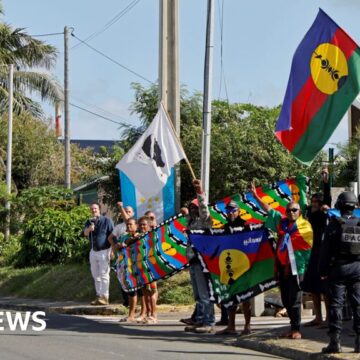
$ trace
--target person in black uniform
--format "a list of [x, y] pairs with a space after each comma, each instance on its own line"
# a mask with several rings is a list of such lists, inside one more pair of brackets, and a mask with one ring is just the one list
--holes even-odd
[[[326, 280], [321, 280], [319, 272], [319, 268], [320, 252], [324, 233], [327, 225], [328, 217], [326, 212], [331, 206], [331, 191], [329, 181], [329, 176], [328, 169], [324, 168], [322, 171], [322, 176], [323, 194], [316, 193], [311, 196], [311, 205], [307, 208], [306, 217], [311, 224], [313, 231], [313, 245], [309, 262], [308, 268], [304, 276], [304, 280], [302, 286], [303, 291], [306, 292], [311, 293], [315, 318], [304, 326], [317, 326], [321, 328], [327, 326], [328, 319], [328, 315], [327, 282]], [[321, 309], [321, 297], [323, 294], [326, 306], [326, 320], [324, 324]]]
[[347, 191], [340, 194], [335, 205], [336, 208], [340, 210], [341, 216], [340, 218], [333, 217], [330, 222], [325, 231], [323, 244], [321, 249], [320, 262], [320, 278], [329, 280], [329, 299], [330, 303], [329, 320], [329, 333], [330, 341], [327, 347], [322, 349], [323, 353], [341, 353], [340, 337], [342, 328], [342, 312], [344, 305], [346, 292], [347, 290], [353, 312], [354, 319], [353, 328], [356, 334], [354, 353], [360, 353], [360, 219], [352, 215], [353, 211], [357, 205], [357, 197], [351, 192]]

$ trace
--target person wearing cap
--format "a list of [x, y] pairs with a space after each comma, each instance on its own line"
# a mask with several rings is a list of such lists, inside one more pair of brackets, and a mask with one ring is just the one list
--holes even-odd
[[328, 334], [330, 339], [328, 346], [322, 349], [322, 353], [341, 353], [341, 348], [340, 339], [342, 328], [342, 313], [345, 301], [345, 297], [346, 291], [350, 299], [353, 315], [353, 328], [355, 332], [355, 342], [354, 353], [360, 353], [360, 219], [353, 215], [353, 212], [356, 207], [358, 202], [354, 192], [347, 191], [340, 194], [336, 202], [335, 206], [340, 212], [340, 218], [332, 217], [325, 231], [323, 243], [320, 255], [320, 275], [322, 279], [328, 279], [329, 293], [329, 330]]
[[[226, 206], [227, 223], [225, 224], [224, 229], [225, 231], [230, 233], [235, 228], [244, 227], [245, 221], [240, 217], [240, 213], [238, 204], [232, 199]], [[237, 307], [237, 305], [231, 306], [228, 310], [221, 304], [221, 320], [216, 324], [221, 325], [225, 324], [228, 326], [226, 328], [217, 332], [218, 335], [231, 335], [236, 334], [235, 322]], [[250, 325], [251, 319], [251, 305], [250, 301], [244, 301], [242, 304], [245, 321], [244, 328], [240, 335], [246, 335], [251, 333], [251, 329]]]
[[[206, 280], [200, 261], [195, 255], [191, 247], [191, 243], [187, 245], [187, 256], [190, 266], [190, 274], [194, 297], [196, 302], [194, 317], [187, 319], [181, 319], [180, 321], [189, 325], [185, 327], [185, 332], [205, 333], [209, 333], [213, 332], [213, 327], [215, 322], [214, 307], [210, 300], [210, 296]], [[193, 180], [193, 185], [198, 197], [189, 204], [189, 214], [187, 215], [188, 227], [189, 230], [211, 229], [212, 222], [207, 204], [200, 180]]]
[[287, 204], [286, 209], [286, 217], [266, 203], [258, 196], [254, 182], [251, 185], [251, 192], [256, 200], [262, 208], [269, 215], [264, 225], [278, 234], [278, 238], [276, 252], [276, 262], [275, 276], [278, 278], [282, 301], [287, 311], [290, 320], [291, 330], [282, 335], [283, 338], [296, 339], [301, 339], [300, 327], [301, 321], [302, 292], [301, 285], [309, 260], [313, 241], [313, 231], [310, 223], [302, 217], [300, 206], [297, 202], [292, 201]]

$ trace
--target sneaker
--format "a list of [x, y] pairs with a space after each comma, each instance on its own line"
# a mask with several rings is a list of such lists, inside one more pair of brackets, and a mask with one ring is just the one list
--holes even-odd
[[104, 296], [100, 296], [98, 299], [98, 305], [108, 305], [109, 303], [108, 297]]
[[197, 333], [212, 333], [214, 332], [214, 328], [212, 326], [204, 325], [203, 326], [197, 327], [195, 328], [194, 332]]
[[98, 303], [99, 299], [99, 297], [95, 297], [97, 298], [95, 299], [94, 300], [89, 303], [94, 306], [99, 305]]
[[228, 321], [224, 321], [220, 320], [216, 322], [215, 325], [218, 326], [227, 326], [228, 325]]
[[185, 332], [195, 332], [195, 329], [199, 326], [195, 325], [189, 325], [191, 326], [186, 326], [184, 329]]
[[179, 320], [181, 322], [187, 325], [195, 325], [195, 323], [192, 318], [183, 318]]

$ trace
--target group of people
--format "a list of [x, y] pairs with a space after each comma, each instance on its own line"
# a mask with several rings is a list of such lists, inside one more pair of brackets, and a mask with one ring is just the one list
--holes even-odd
[[[112, 220], [108, 217], [100, 214], [100, 207], [98, 203], [91, 204], [90, 209], [93, 217], [86, 222], [83, 232], [84, 236], [89, 238], [91, 243], [91, 248], [89, 256], [91, 271], [94, 280], [96, 293], [96, 298], [90, 303], [93, 305], [105, 305], [109, 304], [109, 298], [110, 260], [117, 256], [118, 251], [136, 242], [141, 236], [157, 226], [155, 213], [151, 211], [147, 211], [143, 216], [136, 220], [134, 217], [134, 210], [131, 206], [124, 207], [122, 202], [118, 202], [119, 211], [123, 221], [114, 227]], [[120, 319], [120, 322], [153, 324], [157, 323], [157, 313], [156, 309], [157, 305], [158, 294], [156, 281], [140, 289], [130, 292], [125, 292], [121, 288], [124, 304], [129, 310], [128, 316]], [[136, 318], [136, 308], [138, 297], [141, 301], [141, 308], [139, 316]]]
[[[331, 205], [330, 188], [327, 169], [323, 169], [322, 176], [323, 194], [313, 194], [310, 206], [303, 212], [299, 204], [293, 201], [287, 204], [285, 216], [266, 203], [257, 192], [255, 185], [251, 184], [252, 195], [268, 215], [264, 226], [275, 234], [276, 239], [275, 258], [275, 276], [279, 283], [281, 299], [290, 320], [290, 330], [281, 336], [290, 339], [301, 339], [302, 335], [300, 331], [302, 302], [303, 291], [311, 293], [314, 307], [315, 318], [304, 326], [329, 327], [330, 343], [323, 349], [324, 353], [341, 352], [340, 338], [342, 319], [342, 311], [345, 301], [346, 291], [350, 300], [354, 318], [355, 344], [355, 353], [360, 351], [360, 219], [353, 215], [353, 211], [358, 205], [358, 200], [352, 192], [345, 192], [340, 195], [335, 206], [340, 212], [340, 217], [329, 218], [326, 213]], [[140, 235], [150, 230], [157, 224], [153, 213], [147, 213], [136, 222], [133, 210], [129, 207], [125, 208], [119, 203], [120, 212], [125, 222], [114, 227], [110, 219], [100, 215], [99, 205], [91, 204], [92, 218], [85, 225], [83, 234], [90, 238], [92, 246], [90, 253], [91, 272], [94, 278], [97, 297], [93, 304], [108, 304], [109, 272], [109, 261], [112, 253], [137, 241]], [[187, 325], [184, 330], [188, 332], [201, 333], [214, 333], [214, 324], [227, 326], [217, 334], [235, 334], [235, 318], [238, 306], [221, 307], [221, 320], [215, 323], [214, 305], [211, 301], [206, 279], [199, 259], [188, 243], [187, 256], [190, 266], [190, 275], [194, 298], [196, 303], [192, 317], [179, 320]], [[129, 293], [129, 316], [121, 320], [126, 322], [145, 321], [156, 322], [156, 306], [157, 294], [156, 285], [152, 284], [134, 293]], [[187, 208], [181, 208], [187, 219], [189, 230], [204, 230], [212, 227], [212, 222], [200, 180], [194, 180], [193, 185], [197, 196]], [[224, 231], [231, 232], [233, 228], [244, 227], [247, 223], [241, 218], [238, 204], [231, 200], [226, 207], [227, 222]], [[245, 322], [242, 334], [249, 334], [251, 330], [251, 302], [247, 301], [242, 304]], [[135, 318], [137, 296], [142, 298], [142, 308], [139, 318]], [[321, 301], [323, 297], [326, 305], [326, 317], [324, 322], [321, 310]]]

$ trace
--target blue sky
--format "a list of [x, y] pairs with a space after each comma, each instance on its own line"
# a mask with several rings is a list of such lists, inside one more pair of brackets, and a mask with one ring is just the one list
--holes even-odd
[[[216, 0], [213, 93], [214, 98], [225, 98], [224, 83], [220, 86], [220, 10], [223, 5], [223, 62], [228, 96], [231, 102], [250, 102], [258, 105], [273, 106], [282, 102], [286, 87], [293, 53], [315, 18], [319, 7], [325, 11], [359, 43], [360, 39], [360, 2], [356, 0], [304, 0], [300, 1], [278, 0]], [[129, 107], [134, 97], [130, 82], [148, 83], [105, 59], [84, 45], [70, 50], [70, 76], [71, 102], [118, 121], [135, 123], [139, 120], [130, 114]], [[133, 0], [107, 0], [102, 2], [91, 0], [62, 1], [36, 0], [2, 0], [5, 12], [4, 21], [16, 27], [24, 27], [29, 34], [38, 34], [62, 32], [65, 25], [74, 27], [74, 34], [83, 39], [98, 30], [124, 8], [131, 4]], [[133, 8], [111, 27], [88, 43], [153, 82], [158, 79], [158, 18], [159, 0], [140, 0]], [[180, 20], [180, 79], [190, 92], [202, 91], [205, 41], [206, 0], [179, 0]], [[118, 125], [106, 121], [71, 107], [71, 138], [94, 139], [119, 139]], [[63, 36], [41, 37], [59, 49], [59, 60], [54, 71], [59, 81], [63, 82]], [[346, 121], [342, 121], [330, 142], [344, 140], [347, 135]], [[71, 47], [79, 42], [71, 37]], [[53, 115], [53, 110], [47, 107], [49, 114]]]

